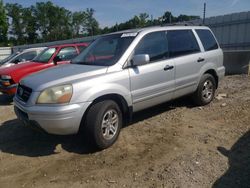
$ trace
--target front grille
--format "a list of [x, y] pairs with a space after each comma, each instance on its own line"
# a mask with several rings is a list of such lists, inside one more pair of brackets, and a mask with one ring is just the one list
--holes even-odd
[[32, 92], [32, 89], [23, 85], [21, 85], [19, 84], [17, 89], [17, 93], [16, 94], [18, 97], [19, 98], [23, 101], [26, 102], [28, 101]]

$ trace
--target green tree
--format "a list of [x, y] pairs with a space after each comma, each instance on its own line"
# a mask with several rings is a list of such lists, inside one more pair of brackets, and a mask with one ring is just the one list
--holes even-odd
[[82, 11], [78, 12], [74, 12], [72, 15], [72, 28], [73, 36], [75, 37], [79, 37], [82, 32], [81, 33], [82, 27], [83, 29], [85, 27], [85, 23], [87, 18], [87, 15], [85, 11]]
[[140, 27], [144, 27], [147, 26], [148, 22], [149, 15], [146, 13], [142, 13], [140, 14], [139, 15], [140, 23]]
[[34, 14], [36, 18], [38, 26], [38, 30], [41, 34], [41, 38], [45, 41], [51, 41], [58, 40], [67, 39], [72, 37], [72, 13], [64, 8], [55, 5], [51, 2], [49, 1], [45, 3], [43, 2], [36, 3], [35, 9], [34, 10]]
[[10, 25], [11, 27], [10, 34], [13, 35], [14, 38], [16, 38], [16, 44], [22, 44], [24, 41], [24, 34], [22, 18], [22, 6], [16, 3], [14, 4], [6, 4], [7, 15], [8, 15], [11, 21]]
[[182, 15], [182, 14], [177, 17], [177, 22], [183, 22], [197, 19], [201, 19], [200, 18], [199, 16], [195, 16], [191, 15], [192, 16], [186, 15]]
[[166, 11], [162, 17], [161, 16], [162, 22], [162, 23], [167, 24], [176, 22], [176, 18], [173, 16], [171, 12], [167, 11], [167, 13]]
[[49, 16], [51, 11], [51, 6], [53, 6], [54, 5], [50, 2], [45, 2], [47, 3], [41, 2], [37, 2], [34, 9], [34, 15], [35, 15], [38, 27], [38, 31], [40, 34], [42, 41], [47, 41], [47, 36], [49, 32], [50, 29], [49, 28], [50, 23], [49, 19], [50, 20]]
[[24, 33], [27, 43], [35, 43], [37, 40], [37, 35], [38, 37], [37, 31], [38, 27], [35, 15], [34, 16], [34, 11], [35, 7], [33, 6], [32, 6], [28, 8], [24, 8], [22, 11], [22, 17], [23, 21], [22, 25], [24, 26]]
[[100, 32], [99, 24], [97, 20], [94, 18], [94, 14], [95, 10], [91, 8], [87, 8], [86, 11], [86, 18], [85, 27], [85, 31], [87, 31], [87, 35], [91, 36], [96, 35], [98, 35]]
[[0, 44], [6, 45], [7, 41], [8, 23], [7, 18], [7, 17], [3, 3], [3, 2], [4, 1], [0, 0]]

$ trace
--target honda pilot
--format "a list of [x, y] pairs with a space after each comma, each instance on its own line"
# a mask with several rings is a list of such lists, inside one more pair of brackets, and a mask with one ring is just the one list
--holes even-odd
[[225, 69], [223, 65], [223, 53], [214, 35], [209, 28], [201, 26], [165, 26], [123, 31], [105, 35], [98, 38], [83, 52], [68, 64], [56, 67], [28, 76], [20, 81], [14, 101], [16, 116], [27, 126], [32, 126], [52, 134], [66, 135], [79, 133], [80, 129], [99, 150], [109, 147], [117, 140], [121, 129], [127, 119], [131, 119], [133, 113], [183, 96], [191, 94], [196, 105], [207, 105], [212, 101], [219, 83], [225, 73]]

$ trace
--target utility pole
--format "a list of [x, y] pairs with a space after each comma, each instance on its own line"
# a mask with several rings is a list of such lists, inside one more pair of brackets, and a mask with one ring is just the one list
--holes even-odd
[[206, 13], [206, 3], [204, 3], [203, 17], [203, 25], [205, 25]]

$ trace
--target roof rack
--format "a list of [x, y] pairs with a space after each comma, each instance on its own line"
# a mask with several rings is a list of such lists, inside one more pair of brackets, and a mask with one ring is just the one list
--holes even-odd
[[200, 23], [196, 23], [189, 21], [191, 22], [179, 22], [173, 23], [163, 24], [160, 26], [204, 26], [204, 25]]

